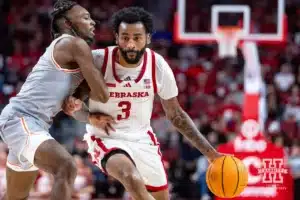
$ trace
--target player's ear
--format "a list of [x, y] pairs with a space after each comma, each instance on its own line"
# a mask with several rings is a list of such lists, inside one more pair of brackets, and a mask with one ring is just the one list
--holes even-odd
[[68, 28], [72, 28], [72, 25], [70, 21], [66, 19], [64, 19], [64, 22]]
[[149, 45], [151, 42], [151, 35], [149, 34], [147, 34], [147, 44]]

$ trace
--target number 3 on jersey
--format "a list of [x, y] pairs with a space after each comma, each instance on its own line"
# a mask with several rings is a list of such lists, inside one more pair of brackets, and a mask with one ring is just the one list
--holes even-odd
[[131, 103], [128, 101], [122, 101], [118, 103], [118, 107], [122, 108], [122, 114], [118, 114], [117, 116], [117, 120], [123, 120], [128, 119], [130, 115]]

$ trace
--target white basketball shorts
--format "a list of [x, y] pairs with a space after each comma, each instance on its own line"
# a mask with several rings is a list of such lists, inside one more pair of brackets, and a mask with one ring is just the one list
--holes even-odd
[[87, 133], [85, 134], [84, 139], [88, 144], [89, 148], [88, 151], [94, 163], [105, 173], [106, 173], [101, 161], [107, 156], [110, 152], [120, 150], [125, 151], [132, 160], [137, 168], [143, 179], [145, 183], [147, 189], [151, 192], [156, 192], [164, 190], [168, 188], [167, 176], [163, 165], [161, 152], [160, 151], [160, 146], [155, 141], [151, 144], [138, 143], [134, 142], [115, 139], [107, 138], [100, 139]]

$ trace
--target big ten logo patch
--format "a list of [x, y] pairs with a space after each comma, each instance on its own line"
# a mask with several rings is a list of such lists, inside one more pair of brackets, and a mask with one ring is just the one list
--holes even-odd
[[275, 183], [282, 184], [284, 180], [283, 175], [288, 173], [288, 171], [285, 167], [284, 169], [284, 159], [280, 158], [277, 159], [273, 158], [264, 158], [266, 159], [262, 159], [262, 168], [258, 169], [258, 173], [261, 174], [262, 174], [262, 183]]

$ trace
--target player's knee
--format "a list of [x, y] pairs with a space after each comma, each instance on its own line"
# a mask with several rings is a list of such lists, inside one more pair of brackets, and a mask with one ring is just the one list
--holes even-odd
[[67, 158], [62, 165], [60, 165], [58, 170], [56, 174], [56, 177], [59, 178], [68, 179], [66, 180], [73, 182], [71, 181], [75, 180], [77, 173], [77, 169], [75, 161], [71, 158]]
[[130, 191], [136, 191], [145, 184], [144, 183], [142, 179], [142, 178], [136, 169], [131, 169], [129, 170], [123, 170], [121, 173], [121, 178], [125, 184], [126, 185], [126, 189]]

